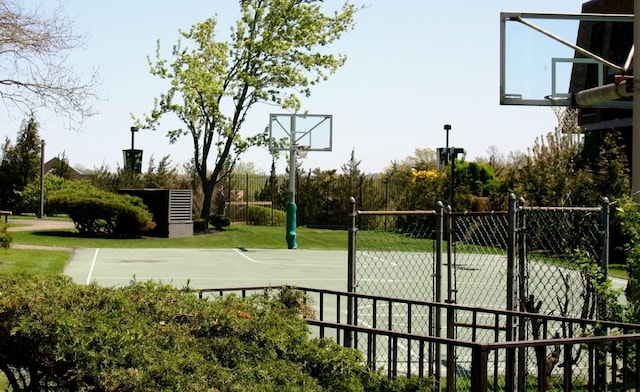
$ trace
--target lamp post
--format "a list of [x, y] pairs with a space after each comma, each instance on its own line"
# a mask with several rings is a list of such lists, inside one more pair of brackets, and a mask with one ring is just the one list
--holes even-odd
[[131, 171], [134, 171], [135, 158], [134, 149], [134, 136], [136, 131], [137, 133], [138, 129], [138, 128], [134, 126], [133, 125], [130, 129], [131, 133], [131, 144], [130, 159], [129, 166]]
[[[451, 129], [451, 124], [445, 124], [444, 129], [446, 133], [445, 154], [445, 166], [451, 162], [452, 162], [452, 153], [449, 149], [449, 132]], [[453, 184], [454, 178], [454, 168], [451, 164], [451, 185], [449, 199], [449, 204], [453, 210], [453, 192], [454, 182]]]
[[45, 160], [44, 162], [45, 156], [45, 140], [43, 139], [39, 142], [41, 142], [41, 151], [40, 184], [40, 199], [39, 218], [44, 218], [44, 174], [45, 176], [44, 168]]
[[446, 142], [445, 146], [447, 155], [447, 162], [445, 162], [445, 166], [448, 161], [449, 155], [449, 149], [448, 151], [449, 145], [449, 132], [451, 129], [451, 125], [449, 124], [445, 124], [444, 127], [444, 129], [446, 133]]

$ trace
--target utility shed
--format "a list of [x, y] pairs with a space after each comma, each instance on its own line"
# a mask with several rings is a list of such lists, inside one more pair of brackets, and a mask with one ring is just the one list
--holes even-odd
[[144, 234], [151, 236], [162, 237], [184, 237], [193, 235], [192, 200], [192, 191], [184, 189], [157, 189], [123, 189], [119, 191], [121, 193], [136, 196], [141, 198], [148, 209], [153, 215], [153, 219], [156, 224], [155, 229]]

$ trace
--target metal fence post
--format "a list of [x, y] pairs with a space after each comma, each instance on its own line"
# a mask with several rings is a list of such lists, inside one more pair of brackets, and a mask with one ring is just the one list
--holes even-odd
[[[347, 291], [350, 293], [355, 293], [356, 281], [356, 231], [357, 233], [356, 220], [357, 215], [356, 206], [356, 201], [354, 197], [350, 197], [349, 201], [351, 206], [349, 215], [350, 219], [350, 226], [348, 232], [348, 248]], [[355, 325], [356, 321], [354, 315], [355, 309], [353, 296], [349, 296], [347, 299], [347, 325]], [[345, 341], [345, 347], [352, 347], [353, 343], [352, 331], [345, 330], [344, 343]]]
[[610, 200], [605, 196], [602, 200], [602, 220], [601, 224], [602, 230], [602, 242], [601, 267], [603, 275], [603, 279], [606, 280], [608, 276], [609, 269], [610, 233]]
[[[511, 192], [508, 197], [508, 228], [507, 261], [506, 304], [507, 310], [511, 311], [516, 309], [515, 304], [515, 282], [516, 276], [515, 269], [516, 247], [517, 249], [516, 238], [516, 233], [517, 229], [516, 224], [516, 196]], [[513, 348], [506, 349], [505, 380], [505, 390], [514, 390], [515, 352]], [[506, 340], [510, 341], [514, 340], [514, 321], [513, 316], [509, 314], [506, 318]]]
[[[435, 300], [438, 304], [442, 302], [442, 265], [444, 225], [444, 204], [439, 200], [436, 204], [436, 237], [435, 250], [434, 248], [436, 262], [435, 269], [435, 284], [436, 288], [435, 295]], [[435, 368], [435, 377], [438, 382], [437, 385], [440, 386], [441, 370], [441, 345], [436, 343], [434, 348]], [[439, 305], [435, 310], [435, 336], [440, 337], [441, 335], [442, 322], [441, 313], [441, 308]]]
[[[453, 230], [453, 218], [451, 206], [448, 206], [446, 215], [447, 223], [447, 303], [451, 304], [455, 303], [454, 295], [453, 266], [452, 244], [454, 239]], [[451, 343], [447, 343], [446, 347], [447, 363], [446, 367], [447, 375], [447, 391], [455, 391], [456, 371], [455, 346]], [[455, 309], [451, 306], [447, 308], [447, 339], [455, 339]]]
[[[525, 303], [528, 292], [527, 286], [528, 276], [526, 258], [526, 234], [527, 236], [526, 228], [525, 199], [521, 197], [518, 200], [516, 220], [517, 225], [516, 230], [518, 257], [518, 292], [519, 308], [520, 312], [526, 312]], [[517, 391], [526, 391], [526, 348], [520, 347], [518, 350]], [[525, 319], [521, 317], [518, 322], [518, 340], [527, 340], [526, 331]]]
[[[610, 210], [609, 199], [605, 197], [602, 201], [601, 224], [602, 247], [601, 248], [601, 261], [602, 283], [607, 280], [609, 265], [609, 218]], [[606, 383], [607, 366], [606, 359], [608, 350], [602, 346], [596, 347], [596, 384], [606, 385], [603, 390], [607, 390]], [[607, 310], [606, 305], [602, 299], [598, 297], [597, 319], [606, 319], [607, 315]], [[606, 327], [600, 327], [596, 329], [596, 335], [607, 335]]]

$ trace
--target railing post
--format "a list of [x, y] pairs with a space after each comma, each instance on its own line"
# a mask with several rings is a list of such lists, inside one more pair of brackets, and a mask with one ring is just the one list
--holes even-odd
[[471, 392], [486, 392], [488, 389], [488, 352], [487, 348], [481, 345], [477, 345], [472, 348], [471, 378]]
[[[442, 265], [444, 225], [444, 204], [439, 200], [436, 204], [436, 239], [435, 250], [434, 248], [436, 262], [435, 271], [435, 300], [438, 304], [442, 302]], [[436, 343], [434, 348], [435, 368], [435, 377], [437, 381], [437, 385], [440, 386], [441, 370], [441, 345]], [[438, 305], [435, 309], [435, 336], [441, 337], [442, 322], [441, 313], [441, 307]]]
[[[356, 220], [357, 215], [356, 206], [356, 201], [354, 197], [350, 197], [349, 201], [351, 205], [349, 217], [350, 217], [350, 226], [348, 232], [348, 252], [347, 285], [347, 290], [349, 294], [355, 293], [356, 281], [356, 231], [357, 233]], [[353, 296], [349, 295], [347, 299], [347, 325], [355, 325], [356, 321], [354, 315], [355, 311], [354, 304], [354, 300]], [[352, 331], [345, 329], [344, 344], [345, 347], [353, 347], [353, 340]]]

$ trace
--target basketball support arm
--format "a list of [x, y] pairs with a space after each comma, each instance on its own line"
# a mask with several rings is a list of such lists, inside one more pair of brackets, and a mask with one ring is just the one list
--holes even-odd
[[581, 107], [588, 107], [596, 105], [600, 103], [624, 98], [633, 97], [633, 78], [629, 78], [617, 83], [613, 83], [581, 91], [574, 95], [574, 100], [577, 105]]

